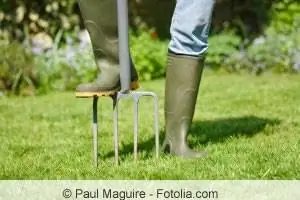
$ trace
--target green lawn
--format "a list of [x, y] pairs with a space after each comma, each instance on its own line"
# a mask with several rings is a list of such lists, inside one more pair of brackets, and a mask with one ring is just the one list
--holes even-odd
[[[121, 159], [119, 168], [114, 165], [112, 127], [112, 107], [110, 99], [100, 99], [99, 109], [100, 123], [100, 152], [98, 169], [93, 168], [91, 153], [91, 99], [76, 99], [73, 93], [63, 93], [55, 92], [48, 95], [37, 97], [0, 97], [0, 179], [300, 179], [300, 76], [265, 76], [259, 77], [228, 75], [214, 75], [206, 74], [203, 78], [193, 125], [189, 139], [190, 144], [194, 148], [204, 149], [210, 153], [208, 158], [196, 160], [184, 160], [164, 154], [157, 161], [153, 156], [153, 150], [154, 140], [152, 132], [152, 120], [151, 116], [152, 106], [150, 99], [145, 99], [141, 102], [140, 117], [139, 162], [134, 163], [132, 155], [132, 112], [131, 101], [122, 101], [120, 107], [120, 153]], [[160, 120], [161, 132], [164, 124], [163, 110], [164, 80], [142, 83], [142, 89], [154, 91], [160, 96]]]

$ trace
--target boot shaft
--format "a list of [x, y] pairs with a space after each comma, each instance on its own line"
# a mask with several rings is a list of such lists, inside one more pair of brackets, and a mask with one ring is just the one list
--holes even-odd
[[[76, 91], [77, 96], [88, 96], [88, 97], [97, 95], [100, 96], [107, 96], [120, 90], [121, 86], [120, 81], [119, 50], [118, 37], [118, 27], [117, 4], [117, 0], [78, 0], [82, 18], [91, 40], [96, 64], [100, 73], [97, 79], [92, 83], [85, 83], [77, 86]], [[138, 75], [130, 56], [131, 76], [131, 89], [138, 89]]]
[[199, 59], [195, 57], [177, 55], [169, 54], [168, 58], [166, 83], [165, 96], [165, 113], [171, 113], [175, 115], [181, 116], [185, 116], [187, 118], [193, 118], [200, 83], [203, 71], [203, 67], [204, 59]]
[[117, 4], [116, 0], [78, 0], [79, 5], [84, 24], [86, 28], [89, 33], [94, 52], [96, 59], [106, 57], [104, 58], [111, 61], [118, 62], [119, 58], [118, 51], [118, 32], [117, 9]]
[[[83, 18], [84, 24], [89, 34], [91, 41], [93, 49], [96, 64], [99, 67], [101, 83], [105, 82], [105, 84], [112, 85], [116, 86], [119, 82], [120, 77], [119, 60], [118, 25], [117, 0], [78, 0], [79, 5], [82, 18]], [[130, 55], [131, 77], [132, 80], [138, 80], [138, 75], [133, 62], [133, 61]], [[104, 63], [108, 63], [108, 66], [102, 64]], [[128, 46], [129, 54], [131, 49]]]

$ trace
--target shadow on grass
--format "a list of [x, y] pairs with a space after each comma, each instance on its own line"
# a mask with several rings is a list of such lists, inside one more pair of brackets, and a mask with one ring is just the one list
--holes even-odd
[[[192, 136], [193, 140], [190, 144], [191, 148], [192, 148], [199, 144], [207, 145], [209, 143], [217, 143], [224, 142], [227, 138], [241, 136], [251, 137], [264, 130], [268, 126], [274, 126], [279, 124], [281, 122], [279, 120], [275, 119], [262, 118], [254, 116], [241, 116], [243, 117], [228, 118], [224, 118], [212, 120], [200, 121], [194, 121], [191, 128], [190, 132], [190, 136]], [[139, 151], [147, 151], [147, 153], [154, 151], [155, 139], [153, 136], [151, 139], [142, 142], [138, 144]], [[124, 146], [118, 150], [120, 150], [119, 155], [121, 156], [133, 153], [133, 142]], [[160, 143], [162, 143], [164, 136], [164, 131], [160, 131]], [[107, 157], [105, 158], [114, 156], [114, 152], [113, 151], [104, 156]]]
[[277, 119], [262, 118], [254, 116], [241, 116], [243, 117], [227, 118], [223, 118], [214, 120], [200, 121], [195, 121], [192, 126], [190, 133], [193, 138], [199, 138], [198, 141], [203, 144], [211, 143], [215, 143], [224, 142], [227, 138], [232, 137], [242, 136], [251, 137], [264, 130], [268, 126], [273, 126], [277, 125], [281, 122]]

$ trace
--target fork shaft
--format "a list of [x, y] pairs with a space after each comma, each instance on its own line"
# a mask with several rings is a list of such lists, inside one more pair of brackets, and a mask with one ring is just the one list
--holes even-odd
[[120, 69], [121, 83], [121, 92], [125, 92], [129, 91], [130, 87], [130, 73], [131, 75], [130, 68], [130, 59], [129, 48], [128, 21], [128, 0], [117, 0], [118, 16], [118, 28], [119, 48]]

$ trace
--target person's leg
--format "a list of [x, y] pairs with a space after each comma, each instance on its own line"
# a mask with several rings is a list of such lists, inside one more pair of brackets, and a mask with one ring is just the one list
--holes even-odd
[[[79, 96], [90, 96], [102, 94], [103, 95], [110, 94], [120, 89], [120, 74], [119, 63], [118, 40], [118, 32], [117, 9], [117, 4], [116, 0], [77, 0], [80, 8], [81, 15], [84, 21], [84, 24], [90, 36], [91, 41], [96, 62], [100, 71], [100, 75], [97, 81], [93, 83], [88, 83], [80, 84], [76, 89], [76, 94]], [[138, 77], [137, 73], [132, 61], [131, 68], [132, 89], [136, 89]]]
[[176, 6], [174, 12], [170, 29], [171, 33], [171, 40], [169, 44], [168, 61], [166, 75], [165, 98], [165, 127], [166, 135], [163, 148], [167, 145], [169, 145], [171, 154], [183, 157], [192, 158], [205, 156], [205, 152], [197, 152], [190, 149], [187, 143], [187, 135], [193, 119], [198, 92], [204, 64], [204, 58], [208, 47], [207, 43], [211, 20], [212, 13], [214, 5], [214, 0], [177, 0]]

